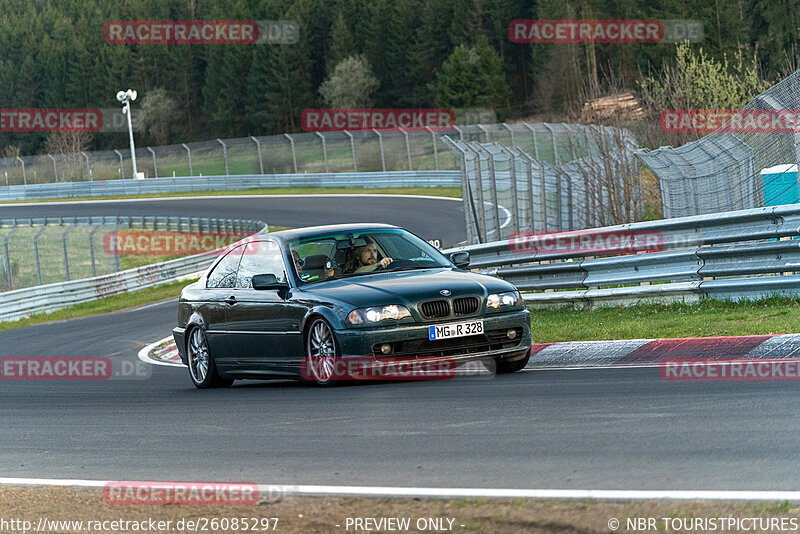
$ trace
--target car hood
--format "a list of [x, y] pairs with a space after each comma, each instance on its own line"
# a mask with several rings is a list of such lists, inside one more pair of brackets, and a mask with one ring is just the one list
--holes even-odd
[[439, 291], [446, 290], [451, 292], [447, 298], [467, 295], [486, 296], [491, 293], [513, 290], [514, 286], [509, 283], [494, 277], [447, 268], [434, 268], [421, 270], [379, 273], [322, 282], [304, 287], [303, 291], [324, 299], [333, 299], [353, 307], [360, 307], [390, 304], [401, 304], [414, 307], [420, 301], [443, 298]]

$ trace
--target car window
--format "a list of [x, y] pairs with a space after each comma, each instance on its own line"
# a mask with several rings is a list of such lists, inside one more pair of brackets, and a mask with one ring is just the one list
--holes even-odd
[[274, 241], [261, 241], [250, 244], [245, 251], [240, 262], [236, 279], [236, 288], [252, 288], [252, 276], [259, 274], [272, 274], [276, 276], [277, 281], [282, 283], [286, 281], [286, 275], [280, 247]]
[[231, 251], [218, 263], [207, 277], [206, 288], [233, 288], [236, 284], [236, 275], [245, 245], [240, 245]]

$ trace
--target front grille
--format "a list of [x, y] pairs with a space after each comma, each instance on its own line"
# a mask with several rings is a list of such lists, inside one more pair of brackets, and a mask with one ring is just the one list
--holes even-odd
[[446, 317], [450, 315], [450, 309], [448, 301], [444, 300], [436, 300], [432, 301], [424, 302], [420, 304], [420, 311], [423, 317], [427, 319], [440, 318]]
[[477, 297], [461, 297], [453, 300], [453, 314], [459, 316], [474, 314], [478, 309], [479, 305], [479, 301]]

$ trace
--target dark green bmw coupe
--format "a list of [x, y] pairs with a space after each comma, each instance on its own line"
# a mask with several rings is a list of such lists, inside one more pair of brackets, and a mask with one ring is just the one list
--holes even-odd
[[[399, 362], [426, 371], [448, 369], [474, 359], [489, 362], [497, 373], [510, 373], [524, 368], [530, 356], [531, 338], [529, 314], [516, 287], [500, 279], [466, 271], [469, 261], [468, 252], [455, 252], [448, 258], [421, 238], [401, 228], [387, 225], [350, 224], [297, 229], [256, 236], [226, 251], [199, 280], [183, 289], [179, 302], [178, 326], [172, 331], [183, 363], [187, 365], [192, 382], [199, 388], [229, 386], [236, 379], [299, 378], [325, 385], [352, 378], [374, 378], [390, 365], [397, 372]], [[400, 372], [397, 377], [418, 376]]]

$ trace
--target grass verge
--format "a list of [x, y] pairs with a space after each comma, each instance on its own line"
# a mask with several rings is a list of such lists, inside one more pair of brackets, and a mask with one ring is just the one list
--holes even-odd
[[428, 187], [372, 188], [341, 187], [337, 188], [325, 187], [279, 187], [277, 188], [260, 188], [218, 191], [198, 191], [155, 193], [144, 194], [77, 197], [44, 199], [31, 199], [7, 201], [2, 204], [18, 204], [48, 202], [70, 202], [90, 200], [107, 200], [178, 197], [213, 196], [242, 195], [333, 194], [395, 194], [457, 198], [461, 198], [461, 187]]
[[178, 297], [182, 288], [194, 280], [185, 280], [157, 286], [76, 305], [49, 313], [36, 314], [26, 319], [0, 322], [0, 330], [7, 330], [49, 322], [89, 316], [122, 310]]
[[570, 309], [531, 310], [531, 323], [534, 342], [552, 342], [586, 340], [603, 340], [649, 338], [699, 337], [735, 335], [777, 334], [796, 333], [800, 327], [800, 298], [772, 297], [764, 300], [735, 302], [727, 301], [703, 301], [698, 304], [640, 304], [628, 307], [614, 307], [578, 310]]

